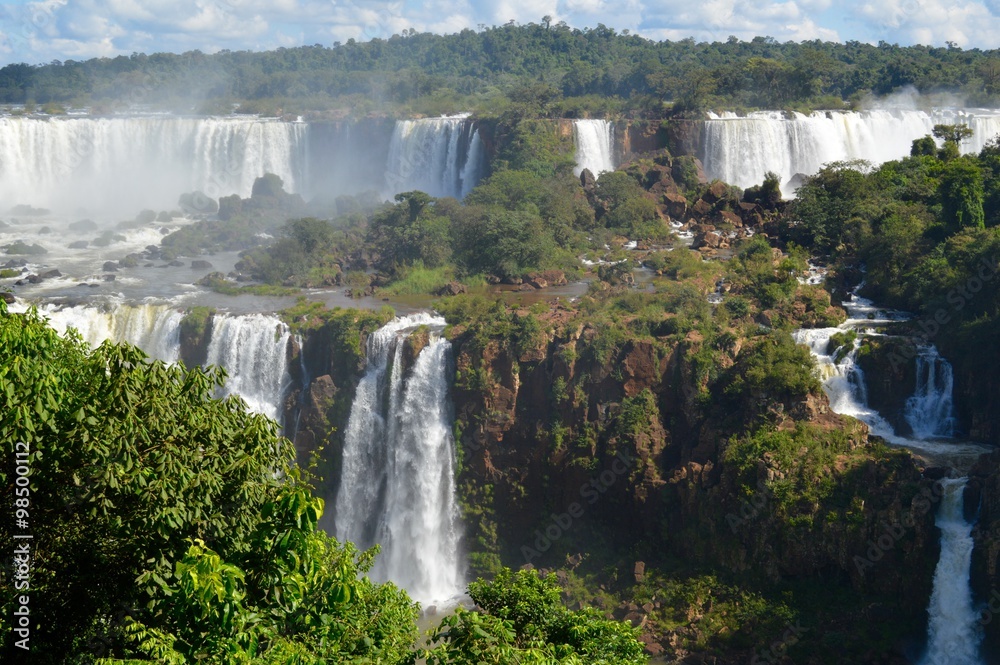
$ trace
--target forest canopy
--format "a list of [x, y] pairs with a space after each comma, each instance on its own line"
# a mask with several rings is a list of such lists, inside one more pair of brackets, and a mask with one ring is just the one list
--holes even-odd
[[514, 112], [538, 116], [635, 115], [658, 116], [718, 108], [840, 108], [847, 102], [859, 104], [869, 95], [885, 95], [910, 86], [923, 93], [945, 91], [962, 94], [971, 105], [996, 105], [1000, 91], [1000, 51], [943, 47], [812, 41], [780, 43], [770, 37], [697, 43], [694, 39], [658, 42], [601, 25], [583, 30], [545, 21], [523, 25], [511, 24], [441, 36], [409, 30], [386, 39], [284, 48], [266, 52], [237, 51], [140, 54], [36, 65], [12, 64], [0, 69], [0, 104], [49, 104], [53, 113], [67, 105], [91, 105], [98, 113], [148, 106], [207, 113], [287, 113], [336, 110], [362, 114], [374, 111], [402, 114], [436, 114], [472, 109], [484, 115]]

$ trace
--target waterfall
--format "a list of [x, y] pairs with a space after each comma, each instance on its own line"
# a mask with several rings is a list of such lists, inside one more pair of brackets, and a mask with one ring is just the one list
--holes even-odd
[[575, 157], [577, 165], [574, 169], [574, 174], [578, 176], [584, 169], [588, 169], [597, 177], [602, 172], [615, 170], [613, 124], [606, 120], [596, 119], [579, 119], [573, 121], [574, 140], [576, 147], [576, 153]]
[[796, 342], [808, 346], [815, 360], [832, 410], [836, 413], [853, 417], [867, 424], [871, 433], [894, 445], [905, 447], [917, 453], [937, 458], [943, 463], [965, 464], [989, 449], [978, 444], [962, 442], [935, 442], [934, 437], [951, 436], [953, 430], [951, 365], [940, 356], [933, 345], [923, 345], [916, 359], [918, 383], [914, 394], [907, 401], [905, 418], [913, 431], [911, 438], [898, 435], [890, 422], [868, 405], [865, 376], [855, 360], [860, 346], [856, 341], [849, 349], [831, 348], [831, 339], [838, 333], [855, 332], [860, 337], [873, 333], [873, 327], [909, 318], [908, 314], [877, 308], [871, 301], [855, 295], [843, 303], [849, 314], [848, 320], [836, 328], [796, 330], [793, 336]]
[[967, 478], [940, 480], [944, 493], [935, 523], [941, 531], [941, 555], [934, 574], [933, 589], [929, 606], [928, 649], [922, 665], [977, 665], [981, 662], [978, 655], [979, 646], [982, 636], [979, 626], [979, 615], [974, 608], [969, 580], [971, 559], [974, 543], [971, 533], [972, 525], [965, 520], [963, 513], [963, 496]]
[[383, 549], [372, 572], [374, 578], [398, 583], [420, 602], [448, 600], [461, 592], [463, 584], [462, 566], [459, 556], [459, 514], [455, 496], [455, 454], [449, 393], [450, 344], [432, 332], [428, 343], [408, 368], [404, 367], [404, 341], [419, 325], [440, 331], [445, 320], [420, 313], [394, 320], [368, 338], [367, 370], [358, 386], [345, 435], [341, 481], [335, 504], [336, 536], [367, 548], [378, 542]]
[[180, 322], [183, 317], [182, 313], [165, 305], [116, 305], [105, 307], [86, 305], [59, 308], [52, 305], [42, 305], [38, 311], [49, 320], [51, 326], [61, 334], [65, 334], [70, 327], [77, 330], [82, 338], [93, 348], [106, 341], [126, 342], [140, 348], [152, 358], [170, 363], [178, 361], [180, 350]]
[[[208, 347], [208, 364], [220, 366], [226, 370], [228, 377], [219, 397], [236, 394], [243, 398], [250, 409], [281, 422], [284, 409], [284, 399], [291, 384], [287, 363], [287, 352], [290, 335], [288, 327], [275, 316], [260, 314], [215, 315]], [[177, 362], [180, 356], [180, 324], [184, 313], [166, 305], [129, 305], [112, 303], [104, 305], [84, 305], [62, 307], [46, 304], [38, 309], [61, 335], [74, 328], [92, 348], [107, 340], [135, 345], [155, 359], [170, 363]]]
[[864, 159], [876, 165], [908, 155], [913, 141], [931, 133], [935, 124], [967, 124], [974, 132], [972, 139], [961, 146], [964, 152], [979, 152], [988, 140], [1000, 133], [1000, 115], [996, 111], [943, 109], [930, 112], [898, 109], [855, 112], [819, 111], [809, 114], [793, 113], [790, 117], [775, 111], [756, 112], [740, 117], [732, 113], [711, 114], [705, 124], [703, 159], [707, 175], [744, 188], [762, 183], [767, 171], [777, 172], [785, 189], [795, 175], [814, 175], [826, 163], [843, 160]]
[[287, 363], [288, 347], [290, 333], [286, 325], [275, 316], [260, 314], [237, 315], [216, 315], [213, 320], [211, 338], [208, 345], [207, 364], [221, 366], [226, 370], [228, 377], [219, 396], [238, 395], [247, 403], [250, 410], [266, 415], [280, 423], [283, 419], [284, 399], [291, 384]]
[[256, 118], [187, 118], [164, 116], [145, 117], [40, 119], [0, 117], [0, 197], [11, 205], [20, 203], [69, 211], [80, 208], [133, 215], [142, 208], [170, 209], [175, 207], [179, 194], [199, 189], [214, 198], [235, 193], [248, 197], [254, 180], [268, 171], [282, 177], [286, 191], [302, 193], [306, 182], [308, 125]]
[[920, 348], [916, 361], [916, 392], [907, 400], [905, 418], [917, 438], [949, 437], [954, 434], [953, 402], [952, 398], [953, 384], [953, 372], [950, 363], [939, 355], [936, 347], [928, 345]]
[[403, 120], [396, 123], [390, 144], [385, 173], [388, 199], [400, 192], [420, 190], [433, 196], [462, 198], [484, 177], [484, 154], [479, 133], [466, 114], [414, 120]]

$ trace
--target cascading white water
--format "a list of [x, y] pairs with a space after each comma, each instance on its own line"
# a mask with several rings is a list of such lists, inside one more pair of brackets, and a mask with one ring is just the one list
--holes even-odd
[[601, 119], [578, 119], [573, 121], [574, 140], [576, 148], [574, 174], [578, 176], [587, 168], [596, 178], [603, 171], [614, 171], [616, 167], [614, 156], [614, 127], [611, 122]]
[[916, 360], [916, 392], [907, 400], [905, 418], [917, 438], [949, 437], [954, 434], [953, 399], [953, 373], [951, 364], [939, 355], [936, 347], [929, 345], [920, 348]]
[[151, 357], [166, 362], [177, 362], [180, 351], [180, 322], [183, 317], [182, 313], [165, 305], [115, 305], [104, 308], [95, 306], [83, 305], [61, 308], [50, 305], [39, 306], [39, 312], [49, 319], [51, 326], [61, 334], [74, 327], [92, 348], [108, 340], [119, 342], [127, 342], [140, 348]]
[[306, 181], [308, 125], [256, 118], [187, 118], [152, 116], [148, 117], [43, 119], [0, 117], [0, 198], [12, 205], [18, 203], [68, 211], [84, 209], [133, 215], [142, 208], [173, 209], [181, 192], [200, 190], [214, 198], [235, 193], [249, 197], [254, 179], [270, 171], [282, 177], [286, 191], [303, 193]]
[[[899, 436], [892, 425], [874, 409], [868, 406], [864, 374], [856, 362], [859, 343], [844, 351], [830, 348], [830, 339], [837, 333], [856, 332], [863, 336], [872, 327], [908, 318], [908, 314], [876, 308], [871, 301], [855, 295], [843, 304], [849, 315], [848, 320], [836, 328], [810, 329], [798, 329], [793, 335], [797, 343], [808, 346], [817, 364], [831, 408], [836, 413], [853, 417], [866, 423], [872, 433], [895, 445], [902, 446], [923, 454], [950, 459], [973, 459], [987, 450], [984, 446], [971, 443], [937, 442], [933, 439], [953, 430], [951, 382], [935, 380], [930, 384], [918, 383], [915, 395], [908, 400], [906, 417], [913, 430], [913, 437]], [[922, 348], [925, 361], [935, 359], [937, 373], [950, 375], [951, 368], [931, 344]], [[932, 407], [925, 410], [919, 405], [926, 405]], [[912, 427], [915, 421], [920, 427]]]
[[[913, 141], [931, 133], [935, 124], [967, 124], [974, 132], [973, 137], [962, 145], [963, 152], [979, 152], [986, 142], [1000, 133], [1000, 114], [991, 110], [937, 110], [931, 112], [895, 109], [855, 112], [819, 111], [808, 114], [795, 113], [789, 118], [782, 112], [768, 111], [751, 113], [742, 117], [732, 113], [711, 114], [705, 124], [703, 161], [707, 175], [744, 188], [762, 183], [768, 170], [777, 173], [785, 187], [796, 174], [813, 175], [826, 163], [843, 160], [864, 159], [876, 165], [908, 155]], [[794, 195], [794, 191], [785, 191], [786, 196]]]
[[335, 504], [336, 536], [365, 548], [377, 543], [383, 548], [371, 574], [378, 580], [391, 580], [406, 589], [419, 602], [445, 601], [460, 593], [463, 585], [462, 566], [458, 552], [460, 536], [459, 515], [455, 494], [455, 455], [448, 389], [449, 343], [432, 332], [428, 345], [422, 349], [410, 368], [403, 368], [404, 339], [416, 328], [423, 325], [439, 331], [444, 325], [444, 320], [422, 313], [396, 319], [369, 337], [366, 373], [359, 383], [345, 435], [341, 480]]
[[[284, 400], [291, 383], [291, 377], [287, 365], [287, 351], [290, 333], [286, 325], [274, 316], [259, 314], [215, 315], [206, 363], [223, 367], [229, 375], [220, 396], [237, 394], [244, 399], [250, 409], [282, 422]], [[107, 340], [130, 343], [140, 348], [151, 357], [166, 362], [177, 362], [180, 356], [180, 328], [183, 312], [165, 305], [136, 305], [111, 304], [62, 307], [43, 305], [38, 309], [61, 335], [71, 328], [76, 329], [84, 340], [93, 347]]]
[[226, 370], [228, 377], [220, 395], [239, 395], [247, 404], [250, 410], [266, 415], [280, 423], [283, 419], [284, 399], [291, 384], [287, 363], [287, 357], [290, 332], [287, 326], [274, 316], [261, 314], [237, 315], [216, 315], [213, 319], [212, 331], [207, 354], [207, 364], [221, 366]]
[[[911, 449], [919, 455], [932, 456], [958, 466], [966, 466], [988, 448], [970, 443], [945, 443], [926, 440], [953, 432], [951, 367], [930, 343], [921, 347], [916, 360], [918, 381], [915, 393], [907, 402], [906, 418], [913, 431], [913, 438], [898, 436], [890, 423], [868, 405], [863, 372], [856, 362], [859, 345], [852, 343], [852, 349], [831, 349], [830, 340], [834, 334], [852, 331], [867, 335], [870, 327], [907, 317], [902, 313], [876, 309], [870, 301], [854, 295], [845, 305], [850, 318], [838, 328], [816, 329], [801, 329], [795, 332], [796, 341], [810, 347], [824, 381], [823, 386], [834, 412], [852, 416], [866, 423], [872, 433], [893, 444]], [[971, 534], [972, 525], [964, 519], [962, 497], [967, 478], [941, 480], [945, 493], [935, 521], [941, 530], [941, 552], [935, 575], [929, 608], [928, 651], [921, 665], [979, 665], [978, 648], [980, 638], [978, 616], [974, 610], [969, 579], [973, 541]]]
[[385, 171], [388, 198], [405, 191], [420, 190], [436, 197], [448, 197], [463, 198], [482, 178], [484, 170], [484, 153], [478, 131], [468, 119], [468, 114], [454, 116], [398, 121], [394, 129]]
[[968, 479], [964, 478], [940, 480], [944, 491], [936, 522], [941, 532], [941, 552], [934, 576], [933, 589], [929, 606], [928, 648], [921, 665], [980, 665], [979, 645], [982, 638], [978, 614], [974, 608], [969, 580], [974, 541], [971, 534], [972, 526], [963, 516], [963, 494]]

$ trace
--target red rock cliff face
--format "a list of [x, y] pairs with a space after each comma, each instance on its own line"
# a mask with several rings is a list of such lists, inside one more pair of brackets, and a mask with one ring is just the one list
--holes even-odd
[[[918, 622], [926, 606], [937, 549], [933, 504], [925, 500], [933, 481], [924, 479], [911, 460], [892, 467], [875, 461], [848, 469], [837, 461], [825, 472], [850, 488], [865, 487], [865, 496], [854, 523], [823, 523], [794, 528], [774, 514], [773, 499], [766, 491], [748, 498], [721, 454], [743, 417], [743, 412], [721, 413], [707, 403], [691, 358], [702, 343], [696, 334], [675, 345], [656, 339], [608, 340], [607, 332], [585, 324], [512, 352], [497, 340], [482, 342], [460, 332], [454, 340], [457, 371], [454, 399], [463, 464], [460, 479], [474, 567], [494, 554], [508, 566], [528, 562], [558, 565], [560, 555], [584, 551], [595, 532], [624, 552], [632, 546], [777, 580], [806, 576], [831, 576], [858, 589], [904, 597], [917, 608], [912, 619]], [[812, 395], [803, 401], [771, 405], [779, 428], [793, 428], [797, 418], [827, 429], [849, 429], [857, 448], [869, 446], [865, 427], [834, 415], [823, 395]], [[783, 468], [764, 459], [758, 469], [759, 484], [782, 477]], [[563, 529], [559, 524], [578, 504], [589, 527]], [[886, 547], [873, 546], [889, 527], [909, 523]], [[560, 536], [546, 547], [546, 529]]]

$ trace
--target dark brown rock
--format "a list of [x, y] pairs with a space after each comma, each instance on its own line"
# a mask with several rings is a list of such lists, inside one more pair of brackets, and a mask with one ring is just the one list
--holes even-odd
[[663, 203], [669, 216], [674, 219], [683, 219], [687, 213], [688, 203], [687, 198], [678, 193], [670, 192], [663, 193]]
[[453, 281], [448, 283], [444, 286], [437, 290], [436, 295], [443, 296], [454, 296], [466, 293], [468, 288], [465, 285], [458, 282]]
[[721, 181], [716, 181], [711, 184], [706, 192], [702, 195], [702, 199], [711, 205], [713, 205], [727, 197], [728, 189], [727, 185]]

